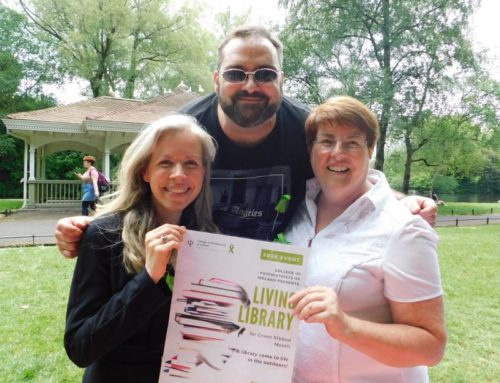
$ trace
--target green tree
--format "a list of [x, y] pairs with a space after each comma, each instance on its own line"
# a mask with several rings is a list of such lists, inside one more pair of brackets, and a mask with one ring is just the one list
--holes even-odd
[[190, 86], [204, 85], [208, 87], [210, 79], [210, 63], [214, 61], [209, 54], [214, 45], [212, 36], [201, 27], [198, 20], [199, 12], [193, 8], [184, 6], [176, 10], [169, 0], [32, 0], [30, 4], [23, 0], [19, 0], [25, 13], [38, 28], [45, 41], [56, 49], [64, 73], [88, 80], [94, 97], [108, 95], [112, 92], [121, 94], [126, 97], [158, 95], [162, 93], [168, 86], [172, 87], [172, 81], [181, 78]]
[[5, 99], [15, 93], [25, 95], [41, 95], [43, 85], [48, 83], [57, 81], [58, 75], [58, 65], [55, 57], [45, 43], [34, 36], [34, 32], [24, 15], [0, 4], [0, 96], [5, 104]]
[[[71, 151], [68, 150], [64, 151], [60, 151], [47, 156], [46, 159], [46, 179], [51, 180], [79, 180], [75, 173], [78, 172], [83, 174], [86, 170], [82, 163], [82, 159], [87, 153], [76, 151]], [[110, 157], [110, 178], [113, 179], [118, 166], [121, 160], [121, 155], [113, 154]]]
[[[469, 193], [478, 192], [477, 187], [478, 183], [481, 178], [489, 184], [489, 180], [499, 179], [497, 174], [495, 177], [495, 158], [491, 156], [494, 152], [489, 143], [490, 133], [470, 115], [438, 116], [428, 114], [413, 131], [412, 174], [412, 180], [405, 186], [406, 179], [404, 169], [408, 164], [404, 161], [408, 159], [406, 146], [401, 144], [391, 150], [387, 162], [387, 172], [393, 186], [400, 188], [406, 193], [411, 189], [416, 189], [422, 193], [432, 195], [433, 191], [451, 193], [468, 184]], [[482, 189], [482, 194], [488, 193], [487, 189]]]
[[22, 65], [15, 59], [10, 52], [0, 52], [0, 98], [9, 97], [16, 92], [21, 82], [23, 75]]
[[469, 116], [445, 116], [447, 117], [430, 118], [425, 122], [423, 126], [415, 135], [423, 135], [424, 139], [416, 139], [420, 141], [426, 140], [427, 144], [421, 146], [420, 152], [416, 151], [416, 155], [413, 158], [414, 163], [419, 163], [424, 166], [429, 174], [432, 174], [432, 181], [430, 187], [430, 192], [434, 191], [434, 185], [436, 177], [441, 176], [452, 176], [458, 180], [478, 174], [484, 166], [486, 161], [484, 154], [484, 138], [480, 126], [471, 121]]
[[[55, 73], [50, 66], [53, 62], [43, 49], [43, 44], [39, 44], [33, 37], [25, 17], [17, 12], [6, 7], [0, 5], [0, 119], [11, 113], [48, 107], [54, 105], [54, 100], [46, 97], [40, 92], [43, 84], [52, 80]], [[19, 182], [23, 175], [23, 160], [24, 146], [22, 141], [6, 133], [5, 125], [0, 120], [0, 197], [20, 197], [22, 193], [22, 186]]]
[[[6, 134], [6, 129], [4, 124], [0, 120], [0, 198], [20, 198], [22, 195], [22, 185], [20, 182], [23, 176], [23, 163], [24, 145], [23, 141], [10, 135]], [[11, 95], [10, 97], [0, 97], [0, 119], [11, 113], [46, 108], [55, 105], [55, 100], [44, 96]]]
[[74, 174], [77, 172], [84, 173], [86, 169], [82, 166], [82, 158], [87, 154], [77, 151], [59, 151], [61, 152], [54, 153], [46, 157], [46, 178], [50, 180], [78, 180], [78, 177]]
[[375, 165], [376, 169], [383, 169], [386, 144], [390, 128], [395, 122], [405, 105], [414, 105], [411, 115], [406, 115], [406, 122], [418, 124], [426, 107], [428, 91], [439, 86], [440, 76], [446, 69], [458, 65], [470, 64], [472, 57], [469, 44], [464, 35], [475, 0], [430, 0], [408, 1], [378, 0], [282, 0], [290, 15], [281, 36], [285, 44], [287, 59], [285, 69], [291, 81], [291, 91], [309, 94], [308, 102], [316, 103], [336, 94], [354, 95], [372, 106], [380, 115], [381, 134], [376, 153]]
[[[201, 28], [198, 21], [198, 14], [194, 9], [184, 5], [176, 13], [170, 12], [170, 16], [166, 17], [168, 4], [163, 0], [142, 1], [136, 0], [131, 4], [131, 25], [130, 36], [132, 41], [128, 50], [129, 59], [125, 74], [126, 84], [123, 96], [129, 98], [133, 98], [138, 81], [142, 85], [138, 88], [144, 90], [143, 94], [151, 96], [164, 93], [166, 89], [174, 88], [182, 81], [193, 86], [209, 89], [213, 59], [209, 54], [215, 50], [215, 39]], [[155, 80], [147, 82], [148, 88], [144, 87], [147, 78]]]
[[[500, 100], [497, 83], [489, 78], [481, 69], [474, 68], [467, 77], [464, 72], [452, 79], [449, 73], [438, 73], [439, 81], [433, 80], [426, 82], [426, 92], [422, 92], [422, 96], [417, 104], [403, 104], [405, 108], [398, 113], [399, 117], [396, 121], [393, 137], [397, 138], [401, 135], [405, 144], [406, 153], [404, 175], [402, 188], [403, 192], [408, 192], [412, 170], [412, 165], [419, 162], [430, 163], [434, 161], [434, 151], [439, 151], [446, 154], [451, 143], [462, 150], [462, 155], [448, 157], [449, 164], [453, 163], [454, 170], [448, 170], [447, 175], [456, 175], [458, 180], [463, 179], [470, 174], [477, 174], [480, 166], [485, 164], [484, 153], [488, 150], [493, 149], [493, 133], [500, 128]], [[427, 118], [434, 115], [441, 116], [436, 124], [436, 118]], [[429, 97], [429, 101], [424, 100]]]
[[486, 153], [487, 160], [486, 164], [481, 171], [477, 183], [476, 192], [480, 192], [483, 194], [496, 195], [496, 196], [500, 195], [500, 158], [499, 151], [495, 151], [491, 150]]

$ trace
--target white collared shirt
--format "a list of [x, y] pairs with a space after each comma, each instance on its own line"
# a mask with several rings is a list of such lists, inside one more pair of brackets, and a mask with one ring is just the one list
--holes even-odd
[[[381, 323], [392, 323], [388, 299], [400, 302], [418, 302], [443, 295], [436, 249], [438, 241], [436, 233], [421, 217], [412, 215], [406, 207], [396, 200], [383, 173], [370, 169], [369, 180], [375, 185], [315, 236], [315, 224], [317, 207], [314, 201], [320, 191], [319, 183], [314, 179], [308, 181], [306, 199], [300, 207], [285, 234], [288, 241], [295, 245], [310, 246], [311, 251], [307, 260], [306, 286], [322, 285], [332, 287], [337, 293], [342, 309], [350, 315]], [[340, 382], [359, 383], [364, 382], [377, 383], [408, 382], [417, 383], [428, 382], [427, 368], [423, 366], [411, 368], [396, 368], [385, 365], [329, 336], [322, 324], [309, 324], [301, 322], [299, 340], [295, 363], [294, 383], [335, 383]]]

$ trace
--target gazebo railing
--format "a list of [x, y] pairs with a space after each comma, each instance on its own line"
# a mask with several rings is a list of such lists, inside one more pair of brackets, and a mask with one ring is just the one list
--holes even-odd
[[34, 205], [34, 207], [67, 206], [71, 206], [78, 205], [81, 201], [82, 192], [81, 181], [61, 180], [37, 180], [35, 181], [29, 181], [29, 187], [30, 195], [29, 199], [30, 205]]
[[[82, 189], [82, 185], [81, 181], [75, 180], [36, 180], [34, 181], [28, 181], [28, 197], [27, 206], [28, 208], [49, 207], [73, 207], [81, 205]], [[116, 185], [110, 182], [110, 192], [115, 190]]]

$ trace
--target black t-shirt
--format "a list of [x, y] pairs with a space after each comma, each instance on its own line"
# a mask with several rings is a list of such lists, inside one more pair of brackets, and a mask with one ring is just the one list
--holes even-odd
[[218, 149], [212, 168], [211, 183], [214, 202], [213, 217], [221, 232], [232, 235], [265, 240], [273, 240], [277, 234], [283, 231], [296, 207], [304, 198], [306, 180], [312, 176], [305, 140], [304, 123], [309, 111], [305, 106], [285, 96], [277, 114], [275, 128], [264, 141], [255, 146], [249, 147], [241, 146], [231, 141], [222, 130], [217, 115], [217, 98], [215, 94], [198, 99], [183, 107], [180, 111], [196, 118], [217, 141]]

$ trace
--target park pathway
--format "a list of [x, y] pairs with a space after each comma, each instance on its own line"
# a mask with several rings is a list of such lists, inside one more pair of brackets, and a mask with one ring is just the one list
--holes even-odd
[[458, 227], [465, 226], [469, 226], [491, 224], [500, 224], [500, 214], [485, 214], [483, 215], [464, 215], [442, 216], [438, 216], [436, 224], [437, 227], [457, 226]]
[[57, 222], [60, 218], [82, 214], [80, 209], [36, 209], [32, 210], [18, 210], [7, 216], [0, 217], [0, 247], [16, 245], [30, 245], [55, 244], [54, 232]]
[[[55, 243], [54, 232], [57, 222], [60, 218], [69, 216], [80, 215], [80, 209], [35, 209], [33, 210], [18, 210], [7, 216], [0, 215], [0, 247], [23, 245], [42, 245]], [[489, 215], [443, 216], [438, 216], [436, 227], [455, 226], [465, 226], [491, 224], [500, 224], [500, 214], [487, 214]]]

